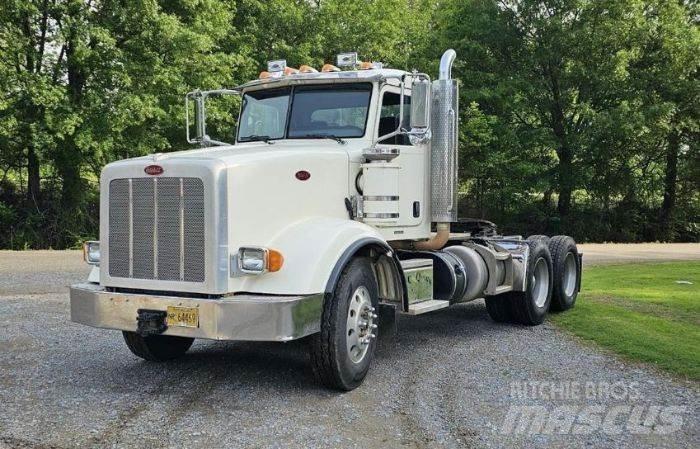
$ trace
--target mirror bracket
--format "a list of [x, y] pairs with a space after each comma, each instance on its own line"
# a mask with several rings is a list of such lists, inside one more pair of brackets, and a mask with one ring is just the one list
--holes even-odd
[[[229, 143], [211, 139], [206, 132], [206, 99], [211, 95], [241, 95], [240, 90], [222, 89], [204, 91], [198, 90], [188, 92], [185, 96], [185, 109], [186, 141], [191, 144], [198, 144], [203, 147], [214, 146], [223, 146], [232, 145]], [[193, 138], [190, 133], [191, 124], [190, 123], [190, 113], [189, 102], [194, 101], [194, 120], [195, 134]]]
[[[406, 78], [411, 78], [411, 84], [415, 79], [422, 80], [430, 86], [430, 78], [427, 74], [414, 71], [413, 73], [402, 75], [400, 82], [399, 117], [399, 123], [396, 130], [375, 138], [367, 151], [371, 151], [375, 149], [379, 142], [398, 135], [408, 135], [410, 140], [413, 145], [427, 143], [431, 137], [430, 127], [422, 128], [412, 128], [409, 132], [404, 125], [404, 101], [406, 85]], [[426, 101], [426, 107], [429, 107], [431, 101]]]

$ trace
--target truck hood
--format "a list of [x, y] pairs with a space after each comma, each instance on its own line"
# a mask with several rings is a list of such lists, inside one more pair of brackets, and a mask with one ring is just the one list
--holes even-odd
[[352, 155], [361, 153], [363, 147], [362, 143], [354, 141], [342, 145], [330, 140], [280, 140], [270, 144], [262, 142], [248, 142], [235, 145], [211, 147], [167, 153], [156, 153], [151, 155], [127, 159], [109, 164], [106, 168], [114, 165], [140, 163], [151, 164], [168, 163], [165, 161], [188, 159], [205, 159], [209, 160], [214, 159], [222, 162], [229, 167], [254, 163], [263, 163], [278, 159], [295, 160], [302, 160], [310, 158], [335, 159], [342, 159], [346, 160]]
[[[123, 268], [128, 255], [136, 251], [139, 264], [148, 267], [167, 263], [167, 258], [152, 258], [144, 248], [176, 248], [190, 242], [203, 249], [206, 256], [195, 261], [185, 260], [183, 266], [205, 266], [204, 282], [157, 279], [158, 289], [204, 293], [224, 293], [228, 291], [244, 291], [243, 280], [230, 277], [228, 265], [231, 254], [236, 254], [240, 247], [251, 246], [273, 247], [291, 255], [293, 248], [278, 241], [288, 227], [303, 220], [314, 219], [348, 220], [346, 201], [351, 184], [347, 146], [331, 141], [322, 143], [315, 140], [271, 145], [262, 143], [212, 148], [148, 156], [116, 162], [105, 167], [101, 173], [100, 224], [101, 241], [105, 242], [105, 264], [101, 265], [101, 280], [106, 286], [152, 289], [155, 281], [150, 279], [124, 277]], [[185, 203], [192, 204], [186, 210], [199, 214], [193, 226], [183, 227]], [[137, 251], [126, 245], [124, 235], [130, 236], [127, 242], [138, 241]], [[114, 278], [108, 271], [117, 266], [122, 268]], [[112, 265], [109, 254], [121, 254]], [[188, 235], [172, 231], [184, 228]], [[179, 181], [179, 200], [174, 185]], [[110, 220], [117, 224], [110, 228]]]

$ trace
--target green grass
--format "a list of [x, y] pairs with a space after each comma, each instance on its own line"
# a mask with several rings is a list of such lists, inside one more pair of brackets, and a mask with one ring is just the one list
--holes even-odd
[[[592, 341], [630, 359], [646, 362], [678, 375], [700, 381], [700, 262], [669, 262], [587, 267], [584, 271], [582, 289], [574, 309], [561, 314], [553, 315], [553, 322], [586, 340]], [[690, 281], [693, 285], [677, 284], [678, 280]]]

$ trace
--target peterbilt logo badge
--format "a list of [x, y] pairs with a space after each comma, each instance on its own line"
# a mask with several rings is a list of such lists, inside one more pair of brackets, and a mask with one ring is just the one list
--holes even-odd
[[158, 165], [150, 165], [144, 168], [144, 172], [149, 175], [161, 175], [164, 171], [162, 167]]
[[309, 179], [311, 176], [311, 175], [308, 171], [302, 170], [297, 172], [296, 171], [295, 176], [296, 178], [301, 181], [305, 181]]

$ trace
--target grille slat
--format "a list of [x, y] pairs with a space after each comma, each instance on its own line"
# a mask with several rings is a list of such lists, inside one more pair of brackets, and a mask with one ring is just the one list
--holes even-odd
[[180, 182], [179, 178], [167, 178], [159, 180], [158, 187], [158, 230], [157, 234], [158, 262], [158, 278], [164, 280], [181, 280], [180, 269]]
[[154, 254], [153, 241], [155, 225], [155, 185], [154, 180], [143, 178], [132, 179], [132, 245], [133, 249], [132, 258], [132, 278], [143, 279], [154, 279]]
[[109, 193], [109, 272], [111, 277], [172, 281], [205, 282], [205, 270], [204, 188], [202, 180], [198, 178], [161, 177], [151, 178], [115, 179], [110, 182]]
[[130, 253], [129, 249], [130, 239], [129, 194], [130, 184], [128, 179], [115, 179], [110, 183], [109, 212], [109, 245], [108, 250], [110, 255], [109, 266], [109, 270], [110, 276], [117, 277], [129, 277], [130, 269]]
[[203, 185], [200, 179], [194, 178], [183, 178], [183, 189], [185, 193], [183, 198], [184, 208], [184, 280], [191, 282], [203, 282], [205, 270], [204, 261], [204, 202], [195, 199], [203, 196]]

